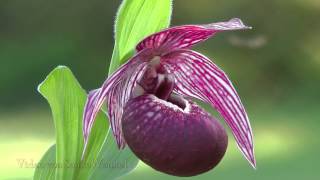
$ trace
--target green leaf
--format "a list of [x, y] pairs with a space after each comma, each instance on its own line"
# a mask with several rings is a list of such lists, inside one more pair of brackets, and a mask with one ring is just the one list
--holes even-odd
[[115, 70], [130, 57], [132, 56], [135, 50], [137, 43], [147, 36], [159, 31], [169, 26], [171, 18], [172, 6], [172, 0], [124, 0], [121, 5], [118, 11], [115, 24], [115, 45], [111, 63], [109, 69], [109, 73], [111, 73]]
[[111, 129], [108, 134], [105, 142], [103, 146], [97, 162], [98, 166], [97, 167], [93, 173], [90, 179], [94, 180], [107, 179], [114, 179], [120, 176], [122, 176], [128, 173], [134, 169], [137, 165], [139, 161], [137, 158], [131, 151], [128, 147], [123, 150], [119, 150], [115, 140], [111, 131]]
[[39, 92], [46, 98], [50, 105], [52, 112], [56, 133], [56, 162], [63, 167], [61, 168], [56, 168], [56, 179], [71, 179], [76, 178], [77, 168], [67, 168], [71, 164], [80, 164], [83, 146], [82, 125], [82, 119], [83, 109], [86, 98], [86, 94], [74, 77], [71, 71], [67, 67], [59, 66], [50, 73], [44, 81], [38, 87]]
[[[105, 114], [102, 112], [99, 113], [94, 124], [89, 138], [86, 152], [82, 158], [83, 145], [82, 126], [82, 117], [84, 106], [86, 99], [86, 93], [81, 87], [72, 73], [71, 70], [64, 66], [59, 66], [53, 70], [39, 86], [39, 92], [47, 99], [50, 104], [56, 128], [56, 146], [50, 148], [41, 160], [43, 164], [54, 161], [58, 166], [52, 169], [48, 168], [37, 167], [34, 176], [34, 180], [43, 179], [42, 177], [47, 177], [65, 180], [66, 179], [94, 179], [89, 177], [94, 174], [97, 174], [101, 177], [110, 177], [114, 178], [130, 171], [137, 165], [138, 160], [129, 149], [119, 151], [115, 143], [109, 143], [113, 140], [113, 136], [109, 128], [109, 124]], [[110, 168], [110, 166], [103, 166], [99, 164], [111, 164], [114, 161], [127, 163], [125, 168]]]
[[44, 180], [42, 179], [51, 180], [55, 180], [56, 161], [56, 146], [54, 145], [52, 145], [47, 151], [42, 158], [38, 164], [35, 170], [34, 175], [34, 180]]

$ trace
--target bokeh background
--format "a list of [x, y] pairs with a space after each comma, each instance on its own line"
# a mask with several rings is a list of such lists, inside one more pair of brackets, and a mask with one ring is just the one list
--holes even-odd
[[[226, 71], [234, 83], [247, 109], [254, 130], [258, 170], [253, 170], [239, 152], [231, 135], [229, 148], [224, 159], [216, 169], [205, 174], [187, 179], [218, 179], [222, 180], [235, 179], [259, 179], [263, 180], [278, 179], [315, 179], [319, 177], [320, 146], [319, 142], [320, 120], [319, 115], [320, 101], [320, 0], [271, 0], [267, 1], [247, 0], [236, 1], [216, 0], [175, 0], [172, 21], [172, 25], [191, 24], [201, 24], [224, 20], [234, 17], [239, 17], [247, 24], [253, 26], [253, 30], [242, 32], [232, 32], [222, 33], [195, 48], [213, 59], [213, 61]], [[36, 163], [49, 146], [54, 143], [54, 129], [49, 106], [36, 90], [37, 86], [53, 68], [59, 65], [66, 65], [70, 67], [85, 89], [92, 89], [99, 86], [105, 78], [113, 47], [113, 22], [120, 0], [10, 0], [0, 0], [0, 179], [32, 179], [33, 168], [19, 167], [18, 160], [25, 160]], [[125, 180], [136, 179], [178, 179], [155, 171], [141, 163], [135, 171], [119, 179]]]

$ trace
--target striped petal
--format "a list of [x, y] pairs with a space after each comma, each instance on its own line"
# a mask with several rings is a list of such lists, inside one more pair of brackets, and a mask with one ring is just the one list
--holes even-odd
[[196, 98], [211, 104], [221, 115], [231, 129], [239, 148], [254, 168], [256, 164], [254, 154], [252, 131], [248, 117], [239, 97], [232, 84], [224, 72], [211, 62], [211, 60], [204, 56], [196, 52], [189, 50], [178, 50], [164, 56], [162, 61], [167, 71], [174, 74], [176, 79], [176, 84], [175, 91], [180, 94]]
[[217, 32], [231, 30], [235, 30], [246, 29], [251, 28], [244, 25], [241, 20], [237, 18], [234, 18], [230, 20], [225, 22], [212, 23], [205, 25], [188, 25], [173, 27], [152, 35], [146, 38], [139, 43], [136, 47], [137, 51], [140, 51], [146, 48], [151, 48], [161, 52], [167, 52], [178, 49], [184, 48], [188, 48], [211, 37]]
[[146, 66], [146, 62], [144, 62], [138, 66], [135, 70], [136, 71], [130, 71], [129, 76], [115, 84], [110, 91], [110, 93], [107, 98], [108, 113], [110, 121], [111, 128], [116, 139], [119, 148], [122, 149], [125, 147], [125, 141], [122, 134], [121, 123], [122, 116], [123, 112], [123, 108], [130, 97], [133, 89], [136, 83], [138, 78], [142, 75], [144, 71], [143, 71]]
[[112, 129], [113, 133], [116, 138], [117, 143], [119, 147], [124, 147], [125, 142], [124, 141], [121, 134], [120, 122], [122, 114], [123, 107], [128, 100], [137, 78], [141, 74], [146, 63], [145, 61], [146, 57], [151, 52], [147, 49], [138, 54], [121, 67], [108, 78], [106, 79], [101, 88], [90, 92], [87, 99], [85, 106], [83, 118], [83, 132], [85, 143], [85, 148], [92, 127], [97, 114], [101, 108], [104, 102], [107, 102], [109, 119]]

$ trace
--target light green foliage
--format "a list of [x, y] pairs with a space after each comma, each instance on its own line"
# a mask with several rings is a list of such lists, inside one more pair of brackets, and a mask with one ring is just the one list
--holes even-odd
[[[56, 133], [56, 150], [56, 159], [58, 164], [80, 163], [82, 152], [83, 147], [82, 124], [82, 120], [83, 109], [85, 102], [86, 98], [86, 94], [74, 77], [69, 69], [65, 67], [60, 66], [51, 72], [47, 77], [44, 82], [39, 85], [39, 92], [46, 98], [50, 105], [52, 112]], [[56, 177], [59, 179], [73, 179], [76, 174], [76, 170], [72, 168], [56, 168]]]
[[54, 180], [55, 178], [55, 173], [56, 167], [55, 169], [56, 163], [56, 145], [54, 145], [50, 147], [44, 155], [41, 160], [38, 164], [38, 166], [35, 170], [34, 175], [34, 180], [39, 180], [43, 179], [50, 180]]
[[98, 157], [99, 161], [101, 158], [102, 162], [100, 167], [99, 165], [92, 174], [90, 178], [96, 180], [107, 179], [113, 179], [128, 173], [134, 169], [137, 165], [139, 160], [133, 154], [129, 148], [125, 148], [124, 150], [119, 150], [115, 140], [114, 139], [113, 135], [110, 129], [110, 131], [107, 135], [107, 137], [102, 148], [101, 152]]
[[[89, 177], [92, 175], [102, 177], [108, 177], [112, 179], [128, 172], [136, 166], [138, 159], [127, 149], [120, 151], [114, 142], [111, 131], [107, 134], [109, 127], [108, 122], [104, 113], [100, 112], [94, 124], [89, 140], [86, 152], [82, 160], [83, 143], [82, 128], [82, 117], [84, 105], [86, 98], [86, 93], [81, 87], [72, 73], [67, 67], [59, 66], [48, 75], [44, 82], [39, 85], [39, 91], [48, 101], [51, 107], [56, 131], [56, 145], [51, 147], [43, 157], [35, 173], [34, 179], [41, 179], [44, 177], [59, 179], [98, 179]], [[117, 163], [123, 166], [115, 168], [112, 165]], [[52, 162], [56, 162], [56, 166], [51, 166]]]
[[172, 6], [172, 0], [124, 0], [121, 5], [118, 12], [116, 19], [115, 26], [115, 45], [114, 49], [111, 63], [109, 69], [109, 73], [111, 73], [119, 67], [123, 63], [129, 58], [133, 55], [137, 43], [147, 36], [168, 27], [170, 23], [171, 18]]

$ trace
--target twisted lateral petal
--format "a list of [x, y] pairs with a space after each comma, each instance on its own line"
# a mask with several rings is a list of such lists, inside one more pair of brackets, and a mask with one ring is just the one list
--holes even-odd
[[150, 52], [146, 49], [138, 54], [121, 67], [108, 78], [106, 79], [101, 88], [90, 92], [86, 102], [84, 111], [83, 120], [83, 131], [85, 143], [85, 148], [92, 127], [97, 114], [99, 111], [102, 105], [108, 97], [107, 103], [109, 120], [115, 137], [120, 148], [124, 146], [124, 142], [121, 135], [120, 126], [120, 122], [122, 114], [122, 109], [126, 101], [128, 100], [134, 85], [136, 79], [142, 70], [145, 63], [144, 61], [145, 57], [144, 56]]
[[107, 98], [108, 113], [112, 130], [119, 148], [122, 149], [125, 147], [125, 141], [122, 134], [121, 123], [122, 116], [123, 112], [123, 108], [128, 100], [129, 100], [132, 91], [136, 83], [138, 78], [142, 75], [143, 71], [143, 70], [146, 66], [145, 62], [141, 63], [143, 64], [138, 65], [138, 67], [133, 71], [129, 71], [129, 76], [127, 76], [122, 80], [115, 84], [111, 89], [109, 94]]
[[220, 22], [204, 25], [189, 25], [173, 27], [157, 33], [150, 36], [141, 41], [136, 47], [137, 51], [140, 51], [146, 48], [160, 49], [160, 51], [167, 52], [177, 49], [188, 48], [195, 44], [196, 44], [209, 38], [215, 34], [216, 32], [230, 30], [235, 30], [246, 29], [251, 28], [244, 25], [241, 20], [237, 18], [234, 18], [230, 20], [225, 22]]
[[252, 132], [248, 118], [240, 99], [232, 84], [224, 72], [215, 65], [206, 57], [196, 52], [189, 50], [178, 50], [165, 56], [162, 61], [169, 73], [173, 73], [176, 78], [176, 84], [175, 91], [180, 94], [197, 98], [211, 104], [221, 115], [225, 120], [231, 129], [236, 140], [239, 148], [254, 168], [256, 164], [254, 154]]
[[[91, 105], [94, 104], [96, 104], [97, 98], [100, 92], [100, 89], [96, 89], [89, 92], [85, 106], [85, 112], [84, 110], [85, 115], [84, 116], [88, 115], [86, 114], [92, 112], [94, 108], [95, 107]], [[84, 121], [83, 126], [83, 132], [84, 138], [86, 141], [89, 135], [89, 132], [92, 126], [93, 122], [91, 121]]]

